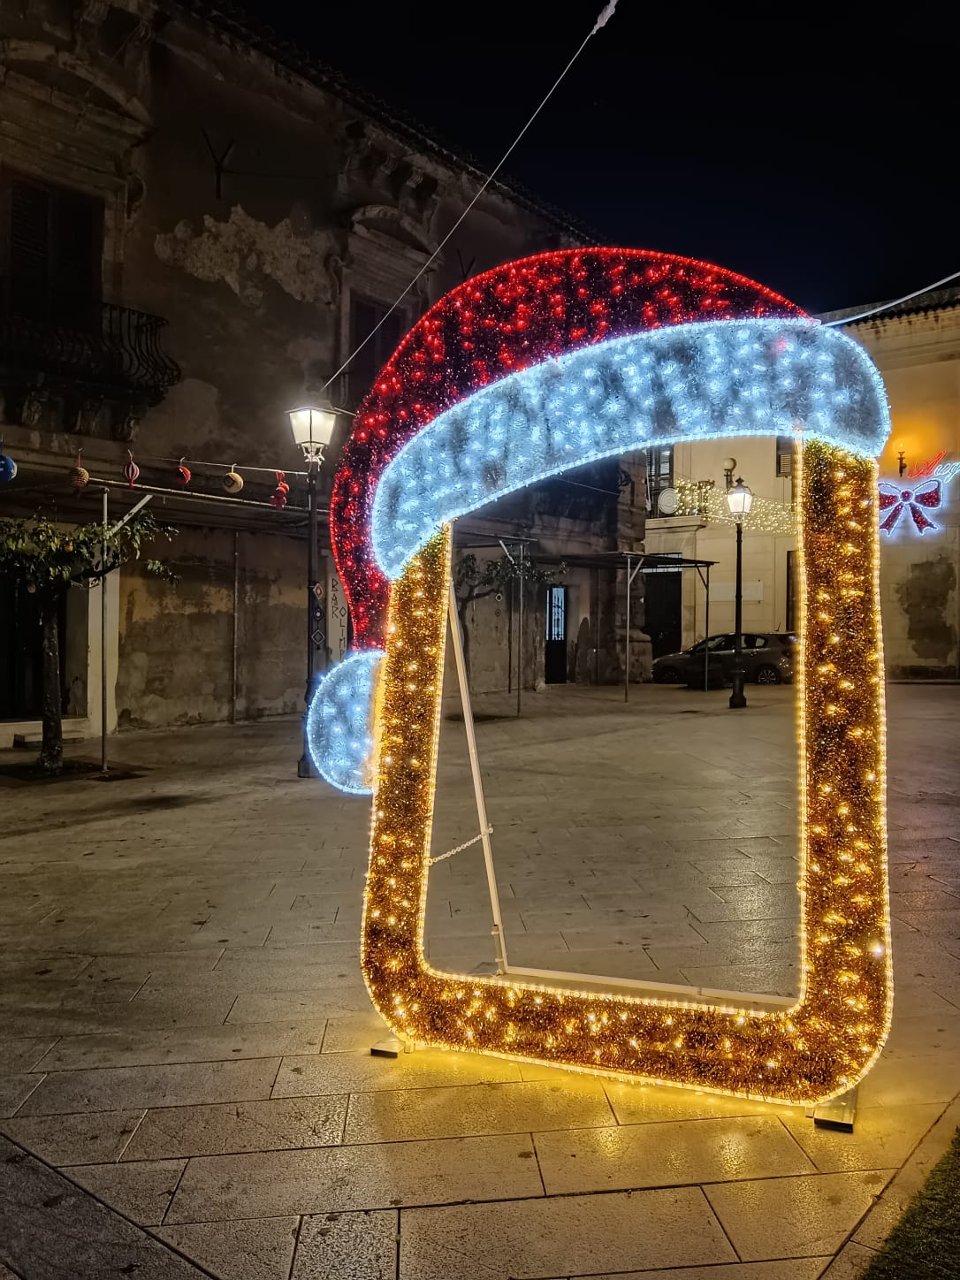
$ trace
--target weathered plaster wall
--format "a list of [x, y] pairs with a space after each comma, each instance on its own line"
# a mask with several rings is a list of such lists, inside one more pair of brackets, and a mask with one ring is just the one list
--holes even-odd
[[[170, 558], [180, 582], [171, 585], [131, 568], [122, 572], [120, 587], [120, 652], [116, 695], [120, 728], [223, 721], [233, 718], [234, 534], [226, 530], [196, 529], [179, 533]], [[305, 680], [303, 582], [305, 574], [304, 545], [294, 539], [237, 534], [237, 719], [299, 711], [302, 707]]]
[[[960, 589], [960, 477], [955, 476], [943, 487], [941, 508], [928, 513], [937, 527], [919, 536], [906, 513], [891, 535], [881, 534], [880, 584], [886, 667], [893, 679], [960, 678]], [[898, 451], [903, 450], [908, 473], [901, 484], [911, 486], [909, 470], [943, 452], [948, 460], [960, 461], [960, 309], [952, 307], [936, 312], [883, 319], [854, 328], [853, 335], [866, 346], [883, 375], [890, 403], [893, 431], [880, 461], [881, 477], [898, 485]]]
[[[220, 493], [219, 475], [199, 462], [293, 470], [302, 462], [290, 438], [286, 410], [318, 395], [351, 347], [351, 301], [358, 295], [384, 307], [394, 302], [477, 191], [477, 175], [325, 88], [307, 82], [233, 35], [227, 36], [181, 8], [159, 11], [137, 0], [82, 7], [30, 5], [0, 16], [0, 35], [11, 58], [0, 87], [0, 162], [104, 198], [103, 300], [165, 319], [163, 346], [181, 367], [182, 380], [141, 418], [133, 444], [144, 485], [175, 485], [173, 466], [181, 455], [196, 460], [192, 489]], [[204, 505], [171, 549], [182, 576], [177, 589], [126, 570], [122, 580], [118, 714], [121, 726], [221, 720], [233, 714], [233, 525], [250, 513]], [[237, 717], [300, 710], [303, 690], [303, 544], [278, 531], [241, 535], [241, 609], [238, 617]], [[491, 188], [403, 305], [408, 324], [439, 295], [471, 275], [512, 257], [574, 242], [553, 219]], [[58, 429], [12, 423], [7, 438], [20, 459], [62, 478], [79, 443], [91, 474], [119, 478], [128, 446], [99, 427], [81, 439]], [[505, 619], [484, 603], [474, 651], [490, 685], [505, 678]], [[349, 409], [367, 389], [355, 375], [333, 383], [331, 397]], [[528, 681], [542, 678], [542, 643], [532, 614]], [[267, 498], [274, 478], [248, 470], [243, 498]], [[343, 419], [321, 475], [321, 494], [327, 491], [348, 421]], [[21, 121], [30, 120], [37, 144], [23, 147]], [[303, 503], [303, 483], [296, 481], [290, 505]], [[130, 34], [117, 58], [113, 34]]]

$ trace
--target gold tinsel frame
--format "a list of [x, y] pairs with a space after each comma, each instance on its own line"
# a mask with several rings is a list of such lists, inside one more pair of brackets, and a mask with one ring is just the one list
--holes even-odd
[[396, 1034], [409, 1041], [651, 1081], [795, 1103], [815, 1103], [843, 1093], [863, 1077], [878, 1056], [889, 1029], [892, 999], [885, 816], [885, 739], [883, 669], [878, 582], [877, 470], [875, 463], [815, 441], [801, 446], [799, 555], [802, 623], [797, 679], [800, 809], [801, 991], [793, 1007], [767, 1011], [676, 999], [581, 991], [509, 979], [438, 972], [422, 953], [440, 717], [450, 554], [449, 527], [412, 560], [392, 589], [385, 665], [376, 704], [377, 746], [370, 861], [364, 903], [361, 967], [375, 1006]]

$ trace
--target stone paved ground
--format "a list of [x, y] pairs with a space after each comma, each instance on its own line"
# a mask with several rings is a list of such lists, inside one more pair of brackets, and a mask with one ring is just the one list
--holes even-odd
[[[897, 1007], [889, 1048], [863, 1087], [856, 1133], [817, 1132], [799, 1110], [628, 1085], [480, 1058], [420, 1051], [391, 1062], [367, 1054], [379, 1027], [360, 979], [356, 954], [369, 806], [294, 777], [298, 745], [294, 722], [126, 735], [113, 744], [117, 758], [145, 770], [138, 779], [105, 783], [79, 779], [23, 788], [0, 776], [5, 822], [0, 841], [0, 1083], [0, 1277], [219, 1276], [226, 1280], [521, 1280], [642, 1275], [648, 1280], [815, 1280], [960, 1087], [960, 799], [960, 688], [893, 687], [890, 696], [890, 805]], [[549, 690], [529, 698], [524, 719], [488, 718], [478, 724], [511, 957], [517, 963], [758, 991], [792, 991], [796, 966], [794, 739], [790, 690], [751, 690], [748, 711], [729, 714], [722, 695], [642, 687], [626, 709], [617, 690]], [[433, 960], [470, 968], [492, 955], [480, 859], [475, 848], [437, 866], [431, 887], [430, 943]], [[460, 724], [445, 721], [435, 853], [476, 832]]]

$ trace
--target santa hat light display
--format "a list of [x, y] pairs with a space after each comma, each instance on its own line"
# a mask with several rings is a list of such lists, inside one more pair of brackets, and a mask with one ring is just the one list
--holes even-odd
[[[876, 457], [890, 426], [880, 377], [861, 348], [760, 285], [708, 264], [637, 250], [577, 249], [512, 262], [465, 282], [422, 317], [393, 354], [361, 406], [335, 478], [330, 519], [332, 545], [350, 603], [358, 651], [327, 675], [312, 700], [307, 726], [315, 762], [328, 781], [357, 792], [371, 766], [376, 797], [363, 914], [362, 966], [373, 1002], [388, 1025], [405, 1040], [793, 1103], [822, 1101], [851, 1088], [874, 1064], [889, 1029], [892, 996], [883, 784], [885, 757], [877, 563]], [[805, 612], [797, 663], [804, 706], [797, 731], [804, 796], [801, 830], [801, 994], [788, 1009], [706, 1004], [692, 990], [681, 998], [556, 987], [513, 970], [493, 977], [440, 973], [425, 961], [423, 942], [450, 573], [450, 522], [507, 493], [589, 461], [656, 444], [742, 435], [796, 434], [800, 437], [800, 561]]]

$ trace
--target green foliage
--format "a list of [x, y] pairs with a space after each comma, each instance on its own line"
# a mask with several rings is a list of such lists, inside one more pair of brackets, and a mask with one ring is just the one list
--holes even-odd
[[[57, 525], [40, 513], [30, 519], [0, 520], [0, 575], [22, 580], [32, 589], [43, 592], [63, 591], [71, 584], [98, 580], [127, 561], [139, 559], [145, 543], [157, 538], [172, 539], [176, 530], [158, 523], [148, 511], [139, 511], [122, 526], [108, 526], [105, 559], [102, 523], [94, 523], [68, 528]], [[144, 562], [145, 571], [174, 581], [170, 567], [160, 561], [151, 559]]]
[[864, 1280], [946, 1280], [957, 1275], [960, 1256], [960, 1131], [957, 1131], [949, 1149], [934, 1168], [926, 1182], [865, 1273]]
[[[454, 579], [457, 598], [461, 606], [496, 593], [509, 590], [512, 583], [520, 580], [520, 561], [518, 556], [503, 555], [494, 559], [482, 561], [472, 552], [459, 556], [455, 566]], [[551, 585], [566, 572], [566, 566], [562, 564], [548, 570], [525, 556], [523, 563], [523, 580], [526, 585], [541, 586]]]

